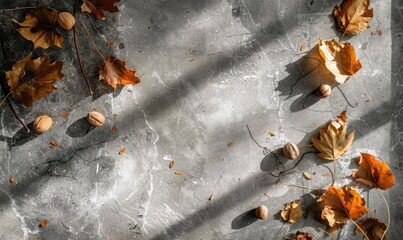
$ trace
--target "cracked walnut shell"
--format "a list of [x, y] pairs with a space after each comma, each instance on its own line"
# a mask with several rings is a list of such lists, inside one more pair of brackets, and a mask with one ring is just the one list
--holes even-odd
[[47, 115], [41, 115], [36, 118], [33, 123], [33, 128], [34, 132], [39, 134], [48, 131], [51, 127], [53, 122], [52, 118]]
[[92, 126], [99, 127], [103, 126], [105, 122], [105, 118], [101, 113], [94, 111], [88, 113], [87, 118], [88, 121]]

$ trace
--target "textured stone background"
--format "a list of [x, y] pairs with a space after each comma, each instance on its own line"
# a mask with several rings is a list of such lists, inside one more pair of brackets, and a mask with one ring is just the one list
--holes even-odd
[[[54, 125], [50, 131], [41, 135], [25, 132], [5, 104], [0, 110], [0, 239], [278, 239], [302, 229], [314, 235], [325, 226], [315, 220], [312, 205], [317, 193], [276, 184], [276, 179], [268, 173], [274, 169], [273, 155], [264, 156], [248, 135], [247, 124], [260, 144], [274, 151], [289, 141], [302, 145], [307, 144], [312, 133], [322, 124], [347, 108], [350, 129], [356, 131], [356, 139], [350, 151], [338, 161], [338, 185], [352, 182], [348, 175], [358, 166], [350, 160], [363, 151], [370, 152], [389, 163], [396, 177], [396, 186], [385, 192], [389, 201], [392, 217], [389, 239], [400, 239], [403, 232], [402, 225], [403, 197], [401, 188], [403, 164], [403, 89], [403, 3], [399, 0], [371, 1], [376, 15], [371, 22], [371, 29], [350, 38], [346, 37], [355, 47], [363, 67], [356, 75], [374, 100], [369, 103], [355, 78], [334, 89], [330, 98], [318, 101], [311, 93], [320, 83], [329, 80], [329, 75], [314, 58], [317, 54], [317, 38], [330, 39], [341, 35], [334, 28], [331, 12], [341, 1], [311, 0], [221, 0], [123, 0], [118, 5], [121, 13], [107, 15], [107, 21], [99, 21], [87, 14], [77, 14], [77, 20], [85, 24], [103, 52], [126, 60], [128, 66], [138, 69], [142, 82], [135, 86], [127, 86], [114, 91], [97, 80], [97, 64], [101, 60], [92, 49], [81, 28], [78, 35], [85, 68], [90, 76], [96, 94], [89, 96], [76, 60], [71, 32], [64, 32], [65, 42], [63, 49], [35, 50], [35, 56], [48, 52], [53, 60], [63, 60], [65, 79], [56, 83], [58, 90], [37, 102], [31, 110], [15, 105], [28, 124], [42, 112], [53, 117]], [[7, 71], [18, 60], [33, 51], [33, 44], [21, 37], [8, 18], [24, 19], [25, 11], [0, 11], [1, 69]], [[323, 175], [333, 164], [309, 154], [295, 172], [284, 177], [284, 181], [315, 187], [325, 187], [332, 179]], [[306, 213], [303, 220], [291, 226], [280, 221], [277, 214], [283, 204], [300, 197]], [[386, 222], [386, 209], [378, 191], [363, 189], [369, 208], [376, 209], [376, 216]], [[107, 116], [106, 126], [92, 130], [83, 118], [93, 108]], [[264, 221], [256, 221], [249, 212], [261, 203], [269, 207], [269, 218]], [[45, 0], [44, 4], [65, 11], [73, 12], [74, 0], [62, 1]], [[31, 0], [0, 0], [1, 9], [33, 5]], [[354, 225], [349, 223], [334, 236], [339, 239], [362, 239], [353, 235]], [[300, 171], [315, 172], [314, 180], [306, 181]], [[44, 230], [37, 226], [42, 219], [49, 219], [49, 224]], [[61, 147], [51, 148], [48, 143], [54, 139]], [[175, 169], [167, 168], [171, 159], [175, 159]], [[9, 176], [15, 176], [17, 183], [9, 184]], [[126, 154], [117, 155], [122, 146], [126, 148]], [[382, 35], [370, 35], [378, 29], [382, 30]], [[64, 111], [71, 114], [66, 118], [60, 116]], [[277, 136], [269, 137], [267, 131], [273, 131]], [[184, 175], [175, 175], [173, 171], [184, 171]], [[213, 201], [207, 200], [212, 193], [216, 196]], [[281, 159], [289, 167], [294, 163]], [[105, 44], [109, 41], [115, 42], [111, 47]], [[112, 135], [111, 127], [119, 129]], [[306, 48], [301, 52], [300, 45], [305, 44]], [[327, 237], [320, 232], [319, 239]], [[4, 72], [0, 76], [4, 82]]]

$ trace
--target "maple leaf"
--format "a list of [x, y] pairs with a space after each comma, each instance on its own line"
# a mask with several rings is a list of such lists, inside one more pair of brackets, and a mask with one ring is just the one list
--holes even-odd
[[103, 80], [115, 89], [118, 83], [123, 85], [130, 84], [134, 85], [140, 82], [139, 78], [135, 76], [136, 71], [129, 69], [125, 67], [125, 61], [120, 60], [113, 57], [114, 56], [110, 56], [104, 60], [99, 66], [99, 80]]
[[368, 9], [371, 0], [343, 0], [340, 6], [335, 6], [333, 13], [333, 16], [336, 22], [336, 28], [340, 31], [344, 33], [353, 34], [363, 31], [369, 28], [368, 22], [373, 18], [373, 9]]
[[[369, 239], [370, 240], [379, 240], [383, 239], [386, 240], [386, 238], [384, 234], [387, 228], [385, 224], [381, 222], [374, 218], [368, 218], [363, 221], [361, 221], [358, 225], [361, 229], [361, 231], [358, 227], [354, 230], [356, 234], [363, 234], [362, 230], [365, 234]], [[363, 239], [366, 239], [364, 235]]]
[[370, 154], [366, 153], [362, 153], [359, 160], [360, 170], [353, 172], [352, 177], [358, 182], [368, 186], [372, 188], [379, 188], [385, 190], [393, 186], [395, 181], [395, 177], [387, 164], [379, 160], [376, 160], [374, 156]]
[[[7, 82], [11, 89], [10, 90], [13, 98], [18, 102], [23, 103], [27, 107], [32, 107], [33, 101], [41, 98], [57, 89], [51, 84], [65, 76], [61, 71], [63, 65], [62, 61], [49, 62], [48, 55], [44, 55], [33, 60], [31, 58], [31, 54], [30, 54], [18, 63], [14, 64], [11, 70], [6, 72]], [[33, 72], [34, 77], [30, 81], [24, 82], [22, 80], [28, 70], [28, 72]]]
[[81, 7], [82, 12], [88, 12], [95, 16], [97, 18], [103, 20], [105, 20], [105, 13], [103, 12], [108, 11], [112, 13], [120, 11], [119, 10], [115, 4], [121, 0], [83, 0], [83, 3]]
[[322, 208], [322, 212], [321, 217], [327, 220], [330, 227], [337, 227], [343, 225], [348, 219], [355, 220], [361, 217], [369, 211], [365, 206], [365, 201], [357, 191], [357, 187], [348, 187], [346, 185], [340, 188], [336, 188], [332, 186], [329, 187], [326, 192], [321, 195], [317, 200]]
[[58, 47], [62, 47], [63, 43], [63, 36], [57, 31], [57, 27], [58, 11], [44, 7], [38, 7], [33, 10], [26, 15], [24, 22], [20, 23], [16, 20], [11, 20], [13, 21], [21, 26], [17, 31], [26, 39], [33, 42], [35, 49], [40, 47], [46, 49], [53, 45]]
[[321, 128], [319, 134], [316, 138], [311, 138], [314, 147], [320, 151], [319, 156], [325, 159], [329, 160], [333, 160], [337, 159], [345, 153], [350, 147], [354, 139], [354, 131], [347, 136], [346, 135], [346, 126], [347, 116], [344, 110], [338, 117], [338, 118], [327, 123], [325, 127]]
[[360, 62], [356, 57], [355, 48], [349, 43], [342, 44], [337, 41], [333, 39], [330, 41], [323, 41], [319, 38], [319, 52], [322, 58], [324, 59], [326, 68], [335, 76], [335, 81], [341, 84], [348, 80], [350, 76], [354, 75], [362, 66]]
[[303, 213], [302, 209], [301, 211], [300, 198], [289, 203], [286, 203], [284, 208], [285, 209], [281, 210], [281, 217], [286, 221], [289, 223], [294, 223], [298, 221], [303, 214]]

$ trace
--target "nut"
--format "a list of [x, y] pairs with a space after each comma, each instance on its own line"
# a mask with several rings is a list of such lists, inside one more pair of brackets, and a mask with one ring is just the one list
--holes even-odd
[[298, 147], [294, 144], [289, 142], [283, 146], [283, 152], [286, 158], [293, 160], [297, 158], [299, 158], [298, 157], [300, 153]]
[[316, 90], [316, 95], [321, 98], [325, 98], [329, 96], [330, 96], [332, 90], [330, 85], [324, 84], [320, 85]]
[[256, 217], [261, 219], [264, 220], [266, 219], [268, 214], [268, 210], [266, 206], [264, 205], [259, 205], [256, 209], [255, 213]]
[[34, 132], [39, 134], [48, 131], [51, 127], [53, 122], [52, 118], [47, 115], [40, 115], [42, 116], [38, 116], [33, 123], [33, 128]]
[[103, 126], [105, 122], [105, 118], [101, 113], [94, 111], [88, 113], [87, 118], [88, 121], [92, 126], [99, 127]]
[[58, 16], [57, 22], [62, 29], [68, 30], [72, 29], [72, 28], [75, 24], [75, 19], [73, 15], [68, 12], [60, 12]]

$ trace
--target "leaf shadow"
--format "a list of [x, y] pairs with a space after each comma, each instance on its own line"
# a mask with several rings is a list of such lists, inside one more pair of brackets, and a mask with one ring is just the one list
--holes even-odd
[[256, 208], [249, 210], [239, 215], [231, 221], [231, 228], [235, 230], [241, 229], [248, 226], [258, 220], [258, 219], [255, 215]]

